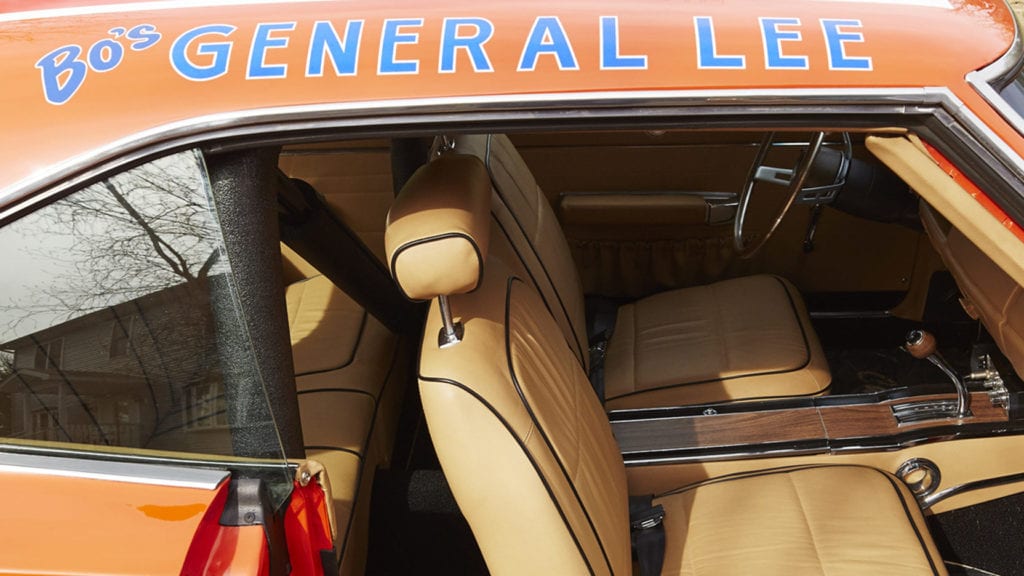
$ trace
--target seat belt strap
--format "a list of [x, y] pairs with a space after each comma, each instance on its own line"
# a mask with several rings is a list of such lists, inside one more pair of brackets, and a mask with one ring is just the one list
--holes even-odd
[[665, 513], [662, 505], [653, 505], [653, 495], [630, 496], [629, 503], [631, 538], [633, 551], [639, 567], [639, 576], [656, 576], [660, 574], [663, 566], [666, 542], [663, 521]]
[[610, 300], [595, 298], [588, 303], [588, 331], [590, 370], [589, 379], [599, 400], [603, 405], [605, 398], [604, 369], [605, 355], [616, 324], [618, 306]]
[[610, 337], [610, 329], [600, 336], [598, 340], [592, 342], [589, 348], [590, 362], [590, 370], [589, 379], [599, 400], [603, 405], [605, 396], [604, 377], [604, 362], [608, 344]]

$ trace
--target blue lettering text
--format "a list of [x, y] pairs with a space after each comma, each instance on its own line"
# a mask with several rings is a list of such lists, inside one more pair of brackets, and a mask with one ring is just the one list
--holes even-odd
[[[473, 66], [474, 72], [493, 72], [493, 68], [483, 45], [493, 36], [494, 26], [490, 21], [480, 18], [446, 18], [443, 23], [441, 38], [439, 73], [455, 73], [457, 53], [461, 49], [467, 53]], [[474, 28], [473, 34], [465, 36], [459, 36], [460, 28]]]
[[418, 43], [419, 33], [402, 33], [401, 28], [406, 27], [419, 27], [423, 25], [423, 18], [415, 19], [388, 19], [384, 21], [378, 65], [378, 74], [384, 75], [391, 74], [416, 74], [419, 70], [419, 60], [396, 60], [397, 45]]
[[66, 103], [79, 89], [87, 76], [88, 66], [79, 59], [83, 50], [78, 45], [67, 45], [59, 48], [42, 57], [34, 66], [41, 70], [43, 89], [46, 100], [51, 104], [60, 105]]
[[134, 51], [140, 51], [150, 47], [157, 43], [163, 36], [156, 31], [156, 27], [149, 24], [143, 24], [134, 27], [127, 32], [126, 37], [131, 42], [130, 49]]
[[257, 25], [253, 38], [250, 50], [246, 78], [250, 79], [269, 78], [284, 78], [287, 73], [287, 64], [271, 65], [266, 65], [266, 54], [269, 49], [287, 47], [290, 39], [286, 38], [273, 37], [271, 34], [276, 31], [292, 31], [296, 27], [296, 22], [281, 22], [277, 23], [261, 23]]
[[840, 28], [860, 28], [862, 25], [860, 20], [842, 20], [822, 19], [821, 23], [825, 38], [830, 70], [872, 70], [872, 61], [870, 57], [850, 57], [846, 55], [846, 42], [864, 42], [863, 34], [859, 32], [844, 31]]
[[705, 69], [744, 69], [746, 64], [744, 55], [719, 55], [717, 51], [712, 17], [699, 16], [694, 18], [696, 34], [698, 68]]
[[808, 56], [785, 56], [782, 52], [782, 41], [801, 41], [801, 32], [794, 30], [781, 30], [780, 26], [800, 26], [800, 20], [796, 18], [760, 18], [762, 37], [764, 48], [766, 69], [808, 69]]
[[647, 68], [647, 55], [625, 56], [620, 55], [618, 18], [613, 16], [600, 17], [600, 49], [601, 58], [600, 69], [622, 69], [643, 70]]
[[233, 43], [229, 41], [219, 42], [200, 42], [194, 54], [210, 57], [205, 59], [205, 63], [197, 63], [190, 59], [188, 52], [193, 42], [206, 35], [217, 35], [227, 38], [236, 30], [235, 26], [219, 24], [201, 26], [185, 32], [175, 40], [170, 49], [170, 58], [172, 66], [178, 74], [189, 80], [198, 81], [205, 81], [217, 78], [227, 73]]
[[111, 39], [105, 39], [97, 42], [91, 47], [88, 53], [87, 60], [90, 67], [95, 71], [100, 73], [109, 71], [114, 69], [122, 62], [124, 54], [124, 47], [118, 42]]
[[518, 66], [518, 71], [534, 71], [540, 54], [550, 54], [554, 56], [560, 70], [578, 70], [578, 65], [573, 50], [560, 21], [557, 17], [539, 17], [535, 21], [524, 47]]
[[352, 75], [356, 74], [360, 41], [363, 24], [363, 20], [353, 20], [347, 22], [344, 40], [340, 40], [331, 21], [319, 21], [315, 23], [311, 37], [307, 61], [306, 76], [311, 77], [319, 77], [324, 75], [324, 58], [329, 58], [336, 76]]

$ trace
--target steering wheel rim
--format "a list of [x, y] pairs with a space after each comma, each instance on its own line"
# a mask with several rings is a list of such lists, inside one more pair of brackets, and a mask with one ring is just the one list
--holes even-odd
[[[758, 182], [777, 182], [777, 180], [758, 177], [762, 168], [772, 168], [764, 166], [764, 162], [775, 138], [775, 132], [769, 132], [763, 138], [739, 198], [733, 228], [734, 247], [739, 257], [743, 259], [751, 258], [761, 249], [776, 230], [798, 197], [808, 174], [816, 158], [824, 140], [825, 132], [816, 132], [808, 142], [807, 149], [798, 162], [787, 185], [788, 196], [769, 228], [757, 242], [747, 245], [743, 238], [743, 227], [753, 189]], [[775, 172], [782, 172], [775, 168]]]

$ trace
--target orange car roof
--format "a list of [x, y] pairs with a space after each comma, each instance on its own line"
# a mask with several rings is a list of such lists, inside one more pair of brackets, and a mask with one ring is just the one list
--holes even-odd
[[986, 0], [832, 0], [665, 2], [660, 0], [563, 2], [533, 0], [499, 3], [474, 0], [390, 0], [136, 0], [107, 3], [78, 0], [6, 0], [0, 10], [0, 103], [4, 126], [0, 139], [0, 192], [112, 145], [193, 118], [257, 109], [401, 99], [468, 97], [545, 93], [818, 88], [966, 87], [964, 76], [995, 61], [1010, 48], [1016, 30], [1008, 7]]

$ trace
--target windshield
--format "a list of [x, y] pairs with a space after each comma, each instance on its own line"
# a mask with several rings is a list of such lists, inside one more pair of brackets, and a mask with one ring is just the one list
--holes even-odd
[[267, 399], [235, 398], [239, 366], [248, 366], [246, 389], [263, 390], [243, 322], [215, 211], [211, 206], [210, 185], [201, 154], [191, 151], [162, 158], [99, 182], [0, 227], [0, 438], [22, 444], [71, 443], [131, 454], [170, 451], [210, 456], [243, 456], [284, 463], [283, 452]]

